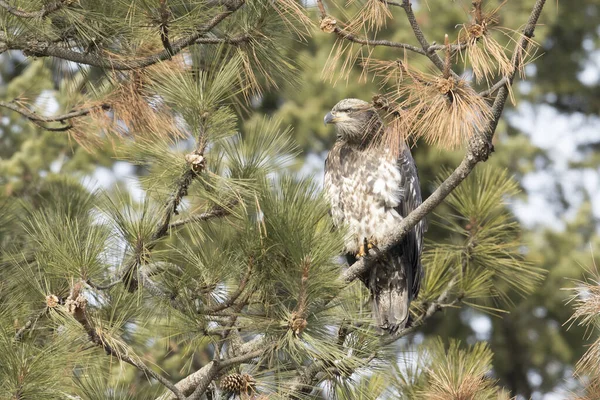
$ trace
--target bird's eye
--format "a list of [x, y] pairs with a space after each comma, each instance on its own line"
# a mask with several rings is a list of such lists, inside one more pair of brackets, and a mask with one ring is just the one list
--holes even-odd
[[345, 113], [349, 113], [354, 112], [354, 109], [350, 108], [345, 108], [347, 109], [340, 110]]

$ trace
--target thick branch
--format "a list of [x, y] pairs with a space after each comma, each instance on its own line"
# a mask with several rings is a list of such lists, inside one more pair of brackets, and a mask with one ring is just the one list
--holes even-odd
[[[219, 372], [261, 356], [271, 349], [273, 345], [272, 343], [265, 343], [264, 337], [260, 337], [247, 343], [240, 347], [241, 354], [235, 357], [223, 360], [213, 360], [197, 371], [191, 374], [177, 383], [175, 387], [191, 399], [198, 398], [204, 393], [212, 381], [218, 376]], [[168, 393], [156, 399], [158, 400], [174, 400], [176, 397], [172, 394]]]
[[[529, 38], [533, 37], [534, 30], [546, 0], [537, 0], [534, 6], [527, 24], [523, 32], [523, 36], [517, 45], [513, 58], [514, 71], [500, 88], [492, 106], [492, 117], [485, 132], [481, 135], [471, 139], [467, 153], [460, 164], [444, 182], [418, 207], [409, 214], [386, 239], [380, 242], [379, 250], [384, 253], [397, 243], [420, 221], [437, 207], [471, 172], [479, 162], [485, 162], [493, 150], [491, 142], [504, 108], [509, 92], [507, 85], [512, 83], [516, 72], [522, 64], [527, 47]], [[343, 273], [342, 277], [345, 282], [351, 282], [366, 272], [375, 258], [370, 256], [359, 259]]]
[[45, 57], [50, 56], [78, 63], [114, 70], [129, 70], [143, 68], [168, 59], [193, 44], [211, 30], [242, 6], [245, 2], [241, 0], [233, 4], [229, 5], [227, 9], [213, 17], [208, 23], [200, 27], [193, 33], [172, 43], [171, 46], [172, 52], [166, 49], [150, 56], [125, 59], [111, 58], [101, 54], [87, 53], [78, 52], [64, 47], [60, 44], [45, 42], [40, 42], [36, 40], [21, 42], [9, 42], [7, 46], [8, 50], [20, 50], [28, 54], [39, 57]]

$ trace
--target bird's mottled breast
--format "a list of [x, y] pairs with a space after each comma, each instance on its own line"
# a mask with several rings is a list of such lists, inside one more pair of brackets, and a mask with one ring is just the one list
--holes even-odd
[[364, 238], [379, 240], [385, 236], [402, 218], [395, 209], [402, 200], [401, 177], [396, 158], [388, 151], [381, 149], [359, 149], [338, 142], [328, 156], [326, 164], [324, 185], [326, 197], [330, 200], [332, 216], [336, 225], [347, 225], [349, 235], [346, 241], [346, 252], [357, 252]]

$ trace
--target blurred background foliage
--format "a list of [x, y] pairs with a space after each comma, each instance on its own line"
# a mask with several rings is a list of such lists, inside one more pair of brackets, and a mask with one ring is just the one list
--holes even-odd
[[[546, 399], [564, 398], [577, 384], [572, 376], [575, 363], [585, 351], [584, 328], [564, 326], [573, 311], [566, 304], [569, 294], [562, 290], [582, 275], [582, 265], [589, 265], [596, 256], [600, 241], [597, 224], [600, 211], [595, 198], [599, 190], [600, 102], [600, 5], [596, 0], [549, 1], [535, 36], [539, 49], [537, 56], [526, 69], [528, 80], [515, 84], [516, 108], [508, 108], [495, 136], [495, 152], [488, 162], [514, 176], [520, 184], [520, 194], [505, 199], [514, 213], [514, 221], [521, 223], [520, 251], [527, 261], [545, 271], [547, 277], [527, 296], [520, 295], [518, 290], [502, 288], [511, 301], [510, 313], [491, 314], [477, 308], [447, 309], [428, 322], [422, 332], [409, 339], [416, 345], [433, 333], [455, 338], [469, 344], [486, 340], [494, 356], [489, 358], [487, 348], [477, 348], [493, 366], [492, 376], [513, 393], [525, 398]], [[271, 75], [272, 82], [263, 92], [252, 95], [250, 108], [240, 106], [237, 111], [245, 128], [261, 123], [265, 115], [280, 120], [282, 126], [292, 126], [291, 135], [302, 151], [295, 158], [294, 170], [301, 175], [315, 174], [320, 179], [325, 153], [336, 138], [330, 128], [323, 126], [323, 116], [339, 99], [353, 97], [369, 100], [379, 90], [377, 82], [361, 77], [361, 68], [357, 65], [347, 78], [336, 82], [324, 79], [322, 73], [335, 39], [332, 35], [315, 30], [313, 35], [300, 40], [290, 35], [277, 39], [290, 42], [282, 46], [285, 58], [296, 65], [295, 80], [284, 79], [277, 72]], [[15, 198], [35, 201], [60, 174], [67, 173], [90, 188], [101, 186], [111, 191], [139, 195], [139, 179], [152, 173], [143, 165], [115, 160], [110, 141], [90, 152], [64, 133], [46, 131], [3, 108], [0, 123], [0, 189], [5, 203]], [[66, 111], [74, 103], [62, 86], [70, 65], [11, 52], [0, 54], [0, 100], [25, 99], [47, 113]], [[468, 12], [470, 1], [425, 0], [414, 2], [418, 20], [430, 40], [442, 43], [444, 34], [456, 35]], [[462, 156], [461, 151], [451, 152], [418, 143], [413, 150], [425, 198], [431, 193], [439, 176], [456, 165]], [[433, 243], [453, 240], [442, 222], [455, 212], [449, 203], [441, 205], [431, 217], [427, 240]], [[510, 1], [501, 10], [502, 23], [514, 28], [523, 25], [534, 0]], [[377, 36], [403, 42], [413, 42], [412, 34], [401, 12], [394, 11], [394, 16]], [[180, 366], [175, 355], [190, 349], [168, 348], [158, 343], [146, 350], [153, 359], [164, 359], [163, 368], [177, 377]], [[531, 129], [548, 110], [557, 121], [567, 121], [566, 129], [544, 138]], [[572, 152], [558, 156], [549, 142], [559, 137]], [[133, 383], [145, 377], [127, 365], [125, 380]], [[209, 356], [197, 353], [188, 367], [193, 370], [204, 364]], [[330, 13], [342, 19], [347, 10], [328, 1]], [[379, 50], [385, 58], [399, 57], [398, 50], [387, 49]], [[543, 178], [548, 190], [538, 190], [535, 181]], [[88, 72], [92, 80], [102, 73], [91, 67]], [[312, 19], [318, 19], [314, 5], [308, 1]], [[591, 126], [597, 134], [578, 134]], [[56, 343], [64, 351], [65, 343]], [[566, 125], [557, 123], [557, 129]]]

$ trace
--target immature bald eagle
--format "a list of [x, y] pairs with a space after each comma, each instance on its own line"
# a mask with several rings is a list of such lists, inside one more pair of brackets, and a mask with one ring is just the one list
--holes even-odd
[[[416, 166], [407, 145], [402, 142], [399, 149], [389, 149], [383, 140], [384, 125], [377, 113], [367, 102], [357, 99], [343, 99], [324, 118], [325, 124], [332, 123], [336, 125], [337, 139], [325, 162], [325, 193], [331, 204], [331, 212], [335, 225], [345, 225], [350, 233], [344, 245], [347, 259], [350, 265], [369, 251], [364, 246], [372, 247], [383, 240], [398, 223], [422, 202]], [[406, 326], [409, 316], [409, 304], [418, 294], [423, 273], [420, 259], [425, 225], [424, 219], [410, 231], [401, 242], [382, 255], [361, 279], [371, 291], [374, 316], [380, 328], [393, 332]]]

